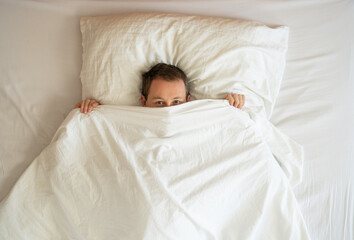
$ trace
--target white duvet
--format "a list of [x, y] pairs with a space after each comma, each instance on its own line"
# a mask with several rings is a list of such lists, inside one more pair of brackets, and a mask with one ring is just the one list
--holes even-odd
[[61, 125], [52, 141], [33, 162], [21, 177], [8, 196], [0, 204], [0, 239], [180, 239], [308, 239], [308, 233], [291, 187], [301, 179], [302, 149], [275, 128], [266, 120], [229, 106], [225, 100], [198, 100], [174, 107], [164, 108], [149, 108], [130, 106], [100, 106], [88, 115], [81, 114], [77, 109], [72, 111]]

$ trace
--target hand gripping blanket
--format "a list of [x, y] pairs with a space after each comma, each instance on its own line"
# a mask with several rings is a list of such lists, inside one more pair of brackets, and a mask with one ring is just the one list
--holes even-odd
[[288, 239], [308, 239], [308, 234], [299, 208], [291, 188], [301, 177], [302, 149], [268, 122], [232, 107], [224, 100], [199, 100], [168, 108], [148, 108], [132, 106], [100, 106], [86, 116], [77, 109], [72, 111], [57, 131], [52, 141], [32, 163], [18, 181], [10, 193], [0, 204], [0, 239], [69, 239], [73, 240], [94, 239], [179, 239], [183, 240], [214, 239]]

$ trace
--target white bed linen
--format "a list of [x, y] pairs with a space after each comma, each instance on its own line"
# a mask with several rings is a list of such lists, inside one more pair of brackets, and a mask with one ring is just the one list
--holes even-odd
[[141, 74], [159, 62], [163, 62], [178, 66], [187, 74], [191, 99], [221, 99], [231, 92], [244, 93], [247, 97], [246, 106], [254, 111], [270, 117], [278, 95], [285, 67], [288, 42], [289, 30], [287, 26], [267, 26], [262, 23], [237, 19], [194, 16], [173, 14], [141, 13], [99, 17], [85, 17], [80, 19], [80, 29], [82, 34], [83, 56], [83, 61], [81, 73], [82, 91], [83, 98], [94, 98], [102, 104], [131, 105], [140, 106], [141, 84]]
[[187, 1], [21, 1], [0, 0], [0, 7], [0, 191], [0, 199], [4, 198], [26, 168], [51, 140], [56, 130], [81, 96], [80, 72], [82, 50], [79, 25], [79, 17], [150, 11], [171, 12], [186, 14], [199, 14], [207, 16], [243, 18], [272, 24], [289, 26], [290, 30], [286, 69], [279, 95], [271, 120], [275, 126], [304, 146], [305, 155], [303, 181], [294, 190], [312, 239], [339, 239], [350, 240], [354, 239], [354, 174], [354, 147], [354, 123], [353, 34], [353, 1], [334, 0], [286, 1]]
[[102, 106], [85, 115], [74, 109], [59, 128], [52, 141], [34, 161], [21, 177], [10, 194], [0, 205], [0, 239], [263, 239], [309, 239], [304, 221], [288, 179], [269, 148], [268, 143], [281, 152], [287, 151], [292, 154], [278, 154], [278, 159], [287, 172], [297, 172], [302, 169], [302, 148], [288, 138], [281, 137], [266, 129], [268, 137], [264, 137], [259, 131], [266, 125], [252, 121], [248, 114], [233, 107], [223, 100], [200, 100], [173, 107], [161, 108]]

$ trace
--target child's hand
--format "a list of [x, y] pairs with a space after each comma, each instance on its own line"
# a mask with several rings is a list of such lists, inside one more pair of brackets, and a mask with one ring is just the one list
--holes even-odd
[[228, 100], [230, 105], [240, 109], [244, 106], [245, 102], [245, 96], [241, 94], [231, 94], [229, 93], [226, 97], [225, 99]]
[[75, 107], [76, 108], [80, 108], [80, 112], [85, 114], [92, 111], [93, 109], [94, 108], [101, 104], [100, 103], [93, 99], [87, 99], [77, 103]]

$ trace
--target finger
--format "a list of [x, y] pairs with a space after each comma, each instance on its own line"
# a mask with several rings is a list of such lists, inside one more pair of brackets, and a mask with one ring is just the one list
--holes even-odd
[[240, 105], [239, 107], [241, 110], [244, 105], [245, 103], [245, 96], [244, 95], [240, 95]]
[[234, 102], [234, 98], [230, 95], [232, 94], [228, 94], [226, 98], [227, 101], [228, 99], [230, 106], [233, 106]]
[[80, 108], [81, 106], [81, 102], [78, 102], [75, 106], [75, 108]]
[[91, 112], [93, 108], [93, 101], [92, 101], [90, 102], [89, 102], [87, 110], [87, 112]]
[[88, 108], [91, 100], [90, 99], [86, 99], [84, 105], [84, 113], [87, 113]]
[[238, 94], [233, 94], [232, 96], [234, 100], [234, 102], [233, 106], [237, 108], [238, 107], [240, 102], [238, 96]]
[[81, 101], [80, 106], [80, 112], [83, 113], [84, 113], [84, 101], [85, 100]]
[[240, 108], [241, 101], [240, 96], [239, 94], [235, 94], [234, 98], [235, 96], [235, 100], [237, 103], [235, 105], [236, 108]]
[[94, 108], [98, 106], [98, 103], [96, 101], [92, 100], [90, 103], [88, 108], [88, 112], [91, 112], [93, 109]]
[[86, 109], [86, 112], [85, 113], [89, 112], [89, 110], [92, 100], [90, 99], [88, 99], [89, 101], [86, 100], [86, 107], [85, 105]]
[[241, 108], [242, 102], [242, 97], [239, 93], [237, 96], [239, 104], [238, 104], [237, 108], [241, 109], [242, 107]]
[[235, 102], [233, 98], [230, 98], [229, 101], [230, 106], [233, 106]]
[[94, 108], [98, 106], [99, 105], [101, 105], [97, 102], [95, 102], [91, 104], [91, 107]]

